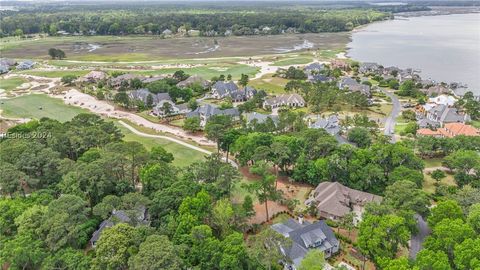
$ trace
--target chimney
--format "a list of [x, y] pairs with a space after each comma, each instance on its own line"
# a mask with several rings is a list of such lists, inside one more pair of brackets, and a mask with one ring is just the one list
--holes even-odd
[[299, 215], [298, 218], [298, 223], [301, 225], [303, 225], [303, 215]]

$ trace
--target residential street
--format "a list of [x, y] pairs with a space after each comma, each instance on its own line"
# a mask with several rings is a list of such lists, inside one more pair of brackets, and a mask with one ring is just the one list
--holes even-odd
[[395, 138], [394, 134], [396, 122], [396, 118], [397, 118], [401, 111], [401, 104], [397, 96], [391, 92], [388, 91], [382, 88], [380, 88], [381, 91], [391, 98], [393, 107], [391, 112], [389, 116], [385, 119], [385, 125], [384, 134], [391, 137], [392, 142], [395, 142]]
[[415, 213], [415, 218], [417, 221], [417, 226], [418, 232], [417, 234], [412, 236], [410, 242], [409, 258], [414, 259], [415, 259], [418, 252], [422, 249], [422, 245], [425, 239], [430, 233], [431, 232], [429, 227], [425, 220], [420, 215], [416, 214]]

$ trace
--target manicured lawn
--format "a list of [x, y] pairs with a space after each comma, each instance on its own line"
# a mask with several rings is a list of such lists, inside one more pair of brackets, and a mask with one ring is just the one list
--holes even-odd
[[181, 127], [183, 126], [184, 122], [185, 119], [183, 118], [179, 119], [177, 119], [169, 122], [169, 124], [174, 126]]
[[312, 57], [294, 57], [296, 58], [292, 58], [282, 59], [277, 61], [272, 64], [275, 66], [288, 66], [295, 65], [306, 64], [312, 62]]
[[192, 74], [198, 75], [206, 79], [210, 79], [215, 76], [223, 75], [227, 76], [228, 74], [232, 75], [233, 80], [238, 80], [242, 74], [246, 74], [252, 77], [258, 72], [258, 68], [252, 67], [247, 65], [239, 64], [221, 64], [219, 65], [209, 65], [197, 67], [187, 68], [169, 68], [156, 70], [144, 71], [132, 72], [135, 73], [146, 75], [169, 74], [173, 74], [175, 71], [182, 70], [189, 74], [194, 75]]
[[284, 88], [288, 81], [287, 79], [276, 77], [272, 77], [273, 74], [267, 74], [258, 79], [253, 80], [249, 82], [249, 85], [257, 89], [261, 89], [266, 91], [267, 93], [272, 94], [281, 94], [285, 93], [285, 92]]
[[32, 94], [8, 99], [1, 100], [0, 109], [2, 111], [2, 115], [6, 117], [21, 118], [30, 118], [39, 119], [43, 117], [51, 118], [63, 122], [68, 121], [78, 114], [88, 112], [87, 110], [73, 106], [64, 104], [64, 102], [60, 99], [50, 97], [44, 94]]
[[425, 164], [425, 168], [438, 167], [442, 166], [442, 158], [432, 158], [430, 159], [424, 159]]
[[183, 167], [199, 161], [203, 161], [205, 154], [195, 150], [186, 147], [171, 141], [159, 138], [149, 138], [140, 136], [135, 134], [123, 126], [117, 123], [117, 126], [125, 136], [122, 138], [126, 141], [136, 141], [142, 143], [148, 150], [155, 146], [162, 146], [166, 150], [174, 155], [174, 159], [173, 164], [177, 166]]
[[[424, 174], [423, 190], [426, 192], [431, 194], [435, 192], [436, 189], [435, 184], [436, 180], [435, 180], [428, 174]], [[450, 186], [456, 186], [456, 184], [453, 175], [449, 174], [446, 174], [446, 177], [441, 180], [441, 183]]]
[[9, 91], [13, 90], [17, 87], [24, 83], [28, 82], [26, 79], [22, 78], [9, 78], [7, 79], [1, 79], [0, 82], [0, 89], [3, 89], [8, 92]]
[[126, 62], [143, 61], [147, 61], [151, 60], [150, 56], [144, 53], [125, 53], [123, 54], [104, 54], [106, 55], [98, 54], [94, 54], [80, 55], [76, 56], [74, 55], [69, 57], [70, 60], [86, 61], [90, 61], [113, 62], [121, 62], [119, 61]]
[[60, 78], [66, 75], [69, 75], [82, 76], [88, 73], [90, 71], [78, 70], [69, 70], [53, 71], [33, 70], [29, 70], [25, 71], [21, 71], [17, 73], [24, 74], [32, 75], [36, 76], [52, 78]]

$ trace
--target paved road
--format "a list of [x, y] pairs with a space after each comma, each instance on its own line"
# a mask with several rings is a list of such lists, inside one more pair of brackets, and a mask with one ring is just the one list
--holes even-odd
[[399, 115], [401, 111], [401, 104], [397, 96], [391, 92], [388, 91], [382, 88], [380, 88], [382, 92], [386, 94], [387, 96], [391, 98], [393, 107], [391, 112], [389, 116], [385, 119], [385, 125], [384, 134], [391, 137], [391, 141], [395, 143], [395, 137], [394, 132], [396, 123], [396, 119]]
[[417, 254], [422, 248], [423, 243], [425, 239], [430, 233], [431, 231], [424, 219], [419, 215], [415, 213], [415, 218], [417, 221], [417, 226], [418, 232], [417, 234], [412, 236], [410, 242], [409, 258], [414, 259], [415, 259]]
[[[154, 138], [158, 138], [168, 140], [194, 150], [210, 155], [212, 154], [212, 152], [196, 146], [194, 145], [189, 144], [183, 141], [170, 137], [166, 136], [149, 134], [141, 132], [124, 122], [120, 120], [119, 123], [137, 135], [144, 137]], [[229, 160], [229, 162], [233, 167], [238, 168], [238, 164], [234, 161], [233, 160]], [[225, 161], [225, 156], [224, 159]]]

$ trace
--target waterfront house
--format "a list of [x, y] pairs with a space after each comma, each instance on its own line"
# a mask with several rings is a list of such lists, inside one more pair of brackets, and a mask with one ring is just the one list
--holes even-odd
[[300, 95], [295, 93], [296, 94], [285, 94], [275, 97], [269, 98], [264, 101], [263, 106], [265, 109], [270, 108], [272, 109], [284, 106], [293, 107], [304, 107], [306, 104], [304, 99]]
[[278, 247], [285, 259], [281, 261], [284, 265], [284, 269], [297, 269], [301, 262], [308, 252], [309, 250], [318, 249], [324, 253], [325, 258], [329, 258], [338, 252], [340, 247], [340, 241], [336, 238], [332, 229], [322, 220], [312, 223], [306, 221], [305, 222], [301, 216], [298, 221], [291, 218], [282, 223], [277, 223], [271, 226], [272, 229], [278, 233], [291, 240], [291, 245]]
[[442, 125], [448, 123], [464, 123], [470, 121], [470, 117], [466, 114], [461, 112], [459, 112], [457, 108], [449, 107], [446, 105], [440, 104], [442, 105], [437, 105], [426, 111], [426, 118], [432, 121], [438, 122]]
[[359, 83], [354, 79], [349, 77], [344, 77], [340, 81], [339, 80], [338, 87], [343, 90], [348, 90], [354, 92], [359, 92], [369, 97], [371, 96], [370, 87], [366, 85]]
[[361, 63], [358, 70], [359, 73], [368, 74], [366, 73], [378, 74], [382, 74], [383, 70], [383, 67], [380, 65], [376, 63], [371, 63], [365, 62], [367, 63]]

